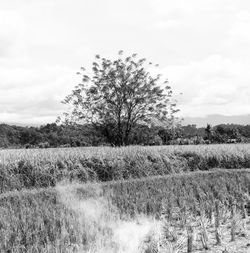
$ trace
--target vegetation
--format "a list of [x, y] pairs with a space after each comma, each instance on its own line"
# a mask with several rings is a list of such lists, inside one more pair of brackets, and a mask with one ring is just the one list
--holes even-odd
[[177, 173], [201, 170], [205, 171], [215, 168], [224, 168], [231, 169], [250, 168], [250, 151], [248, 144], [232, 145], [174, 146], [161, 146], [149, 147], [135, 146], [118, 148], [104, 147], [50, 149], [16, 150], [4, 150], [0, 151], [0, 193], [12, 190], [20, 190], [24, 188], [30, 188], [54, 186], [59, 182], [63, 180], [87, 182], [88, 181], [108, 181], [147, 177], [158, 175], [165, 175]]
[[59, 126], [54, 123], [38, 127], [28, 127], [12, 126], [4, 124], [0, 124], [0, 147], [5, 148], [37, 148], [60, 147], [66, 147], [89, 146], [94, 146], [101, 145], [106, 143], [105, 137], [99, 132], [95, 130], [92, 126], [88, 125], [82, 126]]
[[[126, 233], [140, 233], [144, 232], [145, 245], [149, 248], [156, 247], [150, 231], [148, 220], [138, 220], [137, 223], [131, 220], [131, 216], [141, 215], [154, 216], [163, 223], [168, 247], [178, 246], [179, 238], [184, 236], [186, 226], [192, 226], [193, 230], [205, 232], [197, 225], [202, 218], [207, 228], [209, 222], [210, 226], [214, 227], [213, 215], [216, 211], [216, 203], [220, 204], [220, 222], [227, 224], [232, 220], [228, 215], [230, 203], [237, 203], [235, 213], [243, 212], [246, 201], [245, 193], [249, 195], [250, 175], [247, 170], [220, 170], [208, 172], [198, 172], [180, 175], [161, 176], [140, 180], [133, 180], [101, 184], [73, 185], [65, 187], [61, 186], [39, 190], [13, 192], [0, 195], [0, 249], [6, 252], [32, 252], [36, 250], [40, 252], [79, 252], [98, 252], [102, 249], [106, 252], [121, 252], [119, 247], [132, 244], [126, 239]], [[120, 228], [125, 239], [125, 245], [117, 237]], [[237, 233], [235, 238], [239, 236], [239, 225], [235, 227]], [[139, 252], [163, 252], [161, 251], [148, 251], [144, 250]], [[113, 246], [107, 251], [104, 247]], [[187, 240], [182, 248], [186, 249]], [[133, 241], [133, 247], [139, 246]], [[139, 227], [140, 221], [143, 230]], [[138, 249], [133, 248], [135, 253]], [[222, 235], [222, 240], [226, 239]]]
[[157, 215], [159, 218], [163, 211], [169, 220], [173, 217], [173, 207], [180, 216], [182, 212], [200, 215], [202, 211], [208, 218], [215, 209], [215, 200], [219, 201], [224, 206], [231, 206], [234, 200], [240, 209], [241, 204], [247, 202], [246, 194], [250, 193], [250, 174], [248, 170], [223, 170], [217, 169], [209, 172], [197, 172], [166, 176], [151, 177], [143, 179], [106, 183], [102, 186], [108, 192], [112, 189], [111, 199], [113, 204], [119, 208], [120, 212], [133, 217], [138, 214], [143, 213], [149, 215]]
[[[55, 149], [10, 149], [0, 150], [0, 252], [53, 252], [119, 253], [188, 252], [205, 249], [214, 252], [214, 245], [222, 251], [225, 244], [232, 246], [233, 252], [239, 252], [240, 247], [246, 249], [248, 244], [250, 192], [250, 154], [249, 144], [219, 145], [148, 146], [110, 147], [59, 148]], [[159, 134], [164, 137], [164, 129]], [[61, 181], [67, 181], [64, 186]], [[215, 136], [212, 129], [211, 136]]]
[[71, 94], [67, 96], [63, 102], [73, 107], [70, 112], [65, 113], [66, 119], [66, 123], [91, 123], [97, 128], [101, 128], [109, 138], [108, 142], [118, 146], [131, 144], [130, 139], [131, 132], [138, 123], [146, 125], [150, 125], [153, 123], [159, 122], [166, 127], [172, 127], [175, 119], [174, 114], [179, 111], [176, 107], [176, 103], [172, 98], [173, 91], [166, 80], [161, 82], [161, 75], [153, 76], [147, 69], [153, 63], [146, 64], [146, 59], [137, 59], [137, 53], [127, 57], [123, 57], [123, 51], [119, 51], [119, 55], [117, 59], [111, 60], [96, 55], [96, 62], [93, 62], [92, 72], [90, 75], [83, 66], [81, 72], [77, 72], [82, 76], [82, 82], [74, 88]]
[[[97, 128], [90, 124], [80, 125], [58, 125], [53, 123], [38, 127], [28, 127], [12, 126], [4, 124], [0, 124], [0, 148], [37, 148], [60, 147], [100, 146], [106, 146], [115, 144], [114, 136], [108, 134], [110, 133], [101, 128]], [[184, 144], [225, 143], [250, 143], [250, 126], [230, 125], [219, 125], [211, 128], [211, 133], [208, 135], [205, 128], [198, 128], [194, 125], [180, 126], [170, 129], [160, 126], [149, 126], [138, 124], [137, 123], [131, 131], [129, 138], [129, 143], [136, 145], [155, 145]]]

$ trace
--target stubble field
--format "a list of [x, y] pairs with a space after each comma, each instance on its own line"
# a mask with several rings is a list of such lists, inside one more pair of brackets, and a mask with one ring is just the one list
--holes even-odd
[[248, 215], [250, 186], [250, 145], [231, 145], [173, 146], [142, 147], [136, 146], [119, 148], [103, 147], [94, 148], [18, 150], [0, 150], [0, 252], [72, 252], [111, 253], [192, 252], [223, 252], [226, 247], [228, 252], [250, 252], [248, 233], [250, 224]]

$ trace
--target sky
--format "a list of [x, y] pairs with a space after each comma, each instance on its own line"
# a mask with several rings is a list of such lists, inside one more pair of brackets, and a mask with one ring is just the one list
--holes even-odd
[[81, 81], [76, 73], [82, 66], [89, 67], [96, 54], [109, 58], [115, 56], [121, 48], [126, 54], [138, 53], [139, 56], [160, 65], [158, 71], [167, 77], [177, 99], [181, 117], [203, 117], [210, 114], [237, 115], [250, 114], [250, 0], [173, 0], [23, 0], [0, 0], [0, 122], [13, 122], [23, 124], [43, 124], [52, 122], [65, 110], [65, 106], [59, 102]]

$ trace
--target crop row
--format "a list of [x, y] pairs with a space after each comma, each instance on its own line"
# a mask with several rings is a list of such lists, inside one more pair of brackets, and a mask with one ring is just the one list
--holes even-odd
[[106, 215], [101, 219], [106, 221], [111, 217], [119, 216], [122, 220], [144, 214], [158, 218], [163, 214], [170, 220], [176, 215], [186, 217], [190, 213], [201, 216], [201, 212], [208, 216], [214, 212], [215, 202], [219, 202], [221, 206], [228, 207], [234, 202], [239, 210], [242, 206], [246, 206], [250, 189], [250, 174], [248, 170], [217, 170], [208, 172], [197, 172], [167, 176], [157, 176], [152, 178], [84, 185], [77, 184], [71, 185], [61, 192], [60, 187], [35, 190], [23, 190], [19, 192], [4, 193], [0, 195], [0, 249], [4, 252], [19, 248], [28, 253], [34, 246], [42, 250], [49, 246], [55, 248], [57, 244], [64, 248], [75, 247], [87, 247], [95, 238], [95, 233], [99, 231], [100, 221], [89, 223], [94, 216], [100, 217]]

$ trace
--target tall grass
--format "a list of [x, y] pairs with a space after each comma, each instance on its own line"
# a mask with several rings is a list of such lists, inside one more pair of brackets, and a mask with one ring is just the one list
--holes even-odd
[[206, 171], [217, 167], [230, 169], [241, 168], [250, 168], [250, 144], [233, 144], [231, 145], [175, 146], [162, 146], [150, 147], [134, 146], [118, 148], [105, 147], [77, 148], [64, 149], [0, 150], [0, 193], [6, 192], [12, 190], [20, 190], [24, 188], [31, 188], [55, 186], [59, 182], [66, 179], [70, 181], [90, 182], [97, 181], [110, 181], [137, 178], [149, 177], [159, 175], [166, 175], [185, 172], [201, 170]]

